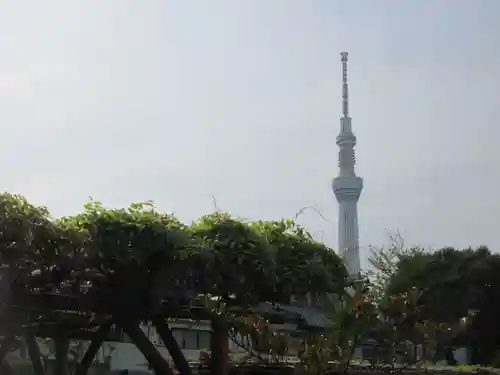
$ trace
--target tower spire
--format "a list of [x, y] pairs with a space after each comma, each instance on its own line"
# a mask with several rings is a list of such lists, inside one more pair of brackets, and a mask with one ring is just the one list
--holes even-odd
[[347, 71], [348, 53], [346, 52], [342, 52], [341, 54], [342, 70], [342, 81], [343, 85], [342, 94], [342, 105], [343, 109], [342, 113], [344, 118], [346, 118], [349, 116], [348, 109], [348, 94]]

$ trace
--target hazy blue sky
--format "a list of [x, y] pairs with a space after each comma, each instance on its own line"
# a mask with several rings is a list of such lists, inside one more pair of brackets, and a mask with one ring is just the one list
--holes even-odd
[[339, 52], [348, 50], [353, 129], [358, 138], [357, 173], [364, 178], [365, 187], [359, 203], [361, 249], [386, 242], [386, 231], [402, 230], [407, 240], [429, 246], [486, 244], [496, 251], [500, 250], [500, 27], [500, 1], [496, 0], [237, 0], [52, 0], [36, 1], [1, 0], [0, 5], [0, 155], [2, 159], [1, 188], [23, 194], [36, 203], [47, 205], [56, 216], [77, 212], [90, 195], [113, 207], [151, 198], [163, 210], [175, 211], [186, 222], [213, 209], [211, 194], [216, 196], [220, 208], [244, 217], [269, 219], [293, 216], [302, 206], [316, 205], [331, 222], [325, 222], [312, 211], [298, 220], [335, 248], [337, 204], [331, 190], [331, 179], [337, 174], [337, 149], [334, 141], [339, 130], [341, 79]]

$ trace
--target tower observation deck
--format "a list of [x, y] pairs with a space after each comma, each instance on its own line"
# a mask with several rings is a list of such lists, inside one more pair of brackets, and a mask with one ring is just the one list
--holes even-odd
[[342, 116], [340, 120], [340, 132], [336, 139], [336, 143], [339, 148], [339, 157], [338, 161], [339, 169], [339, 176], [333, 179], [332, 187], [339, 206], [338, 217], [338, 249], [350, 274], [354, 276], [359, 274], [361, 270], [360, 264], [358, 219], [357, 212], [357, 203], [363, 188], [363, 179], [355, 175], [355, 154], [356, 138], [352, 131], [351, 120], [349, 116], [347, 72], [348, 52], [341, 52], [342, 72]]

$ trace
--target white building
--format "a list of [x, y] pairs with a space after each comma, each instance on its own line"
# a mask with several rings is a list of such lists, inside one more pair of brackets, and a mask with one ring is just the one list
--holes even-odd
[[[210, 351], [210, 344], [211, 326], [209, 321], [190, 322], [180, 320], [169, 325], [178, 344], [189, 362], [199, 362], [201, 352]], [[148, 367], [147, 361], [139, 350], [124, 334], [119, 342], [108, 342], [104, 343], [97, 357], [99, 361], [105, 360], [104, 356], [110, 352], [109, 347], [113, 347], [109, 360], [111, 372], [126, 369], [133, 371], [153, 372]], [[281, 314], [285, 316], [286, 322], [282, 324], [271, 324], [273, 330], [294, 332], [302, 330], [321, 329], [325, 327], [327, 318], [313, 307], [306, 306], [280, 305]], [[154, 326], [144, 325], [142, 329], [161, 354], [171, 362], [170, 356]], [[243, 353], [246, 352], [234, 342], [229, 340], [229, 351]], [[275, 311], [269, 304], [261, 304], [258, 309], [263, 313]]]
[[[147, 361], [140, 351], [131, 341], [127, 336], [120, 333], [116, 340], [103, 342], [94, 360], [95, 364], [108, 364], [104, 367], [109, 369], [112, 372], [118, 372], [122, 370], [128, 370], [132, 373], [153, 373], [149, 366]], [[182, 350], [188, 361], [198, 361], [201, 352], [209, 349], [210, 345], [210, 326], [209, 322], [200, 322], [195, 324], [177, 323], [170, 324], [174, 336]], [[153, 326], [149, 325], [142, 325], [142, 329], [151, 342], [155, 345], [158, 351], [169, 361], [171, 360], [167, 350], [164, 346], [161, 339]], [[53, 345], [49, 341], [42, 339], [37, 339], [40, 349], [42, 359], [48, 367], [55, 358]], [[68, 357], [69, 363], [73, 362], [75, 358], [81, 359], [88, 345], [77, 345], [82, 343], [76, 340], [72, 340], [70, 344], [70, 349]], [[27, 363], [29, 360], [25, 351], [18, 350], [8, 355], [8, 361], [12, 363], [24, 359]], [[80, 352], [75, 356], [75, 351]]]
[[[98, 364], [109, 364], [104, 368], [108, 368], [113, 374], [123, 370], [129, 370], [129, 374], [134, 375], [152, 373], [147, 361], [135, 344], [124, 334], [112, 328], [109, 336], [114, 341], [107, 341], [103, 343], [96, 356], [94, 362]], [[202, 352], [210, 351], [210, 344], [211, 326], [209, 321], [194, 321], [179, 319], [177, 322], [168, 322], [174, 337], [189, 362], [198, 362]], [[271, 324], [272, 328], [277, 331], [283, 331], [294, 332], [302, 330], [323, 329], [327, 318], [312, 306], [280, 305], [279, 313], [269, 304], [260, 304], [257, 310], [264, 314], [278, 314], [283, 317], [284, 322], [280, 324]], [[142, 330], [161, 354], [174, 366], [168, 352], [154, 326], [150, 325], [141, 325]], [[54, 359], [53, 348], [44, 340], [40, 339], [39, 344], [41, 354], [48, 367]], [[22, 354], [19, 350], [10, 354], [9, 361], [23, 359], [28, 364], [27, 353]], [[237, 344], [230, 340], [229, 345], [230, 350], [233, 354], [238, 353], [244, 355], [245, 351]], [[70, 345], [70, 353], [78, 346], [78, 341], [72, 341]], [[83, 356], [86, 346], [82, 345], [79, 351], [79, 358]], [[69, 363], [74, 361], [75, 355], [69, 354]], [[89, 373], [97, 373], [93, 371]]]
[[[194, 323], [183, 323], [181, 322], [169, 324], [172, 331], [173, 335], [188, 361], [198, 361], [201, 352], [209, 350], [210, 346], [210, 338], [211, 330], [210, 323], [201, 321]], [[123, 335], [121, 342], [106, 342], [101, 349], [102, 355], [107, 351], [106, 347], [113, 347], [110, 360], [110, 367], [111, 371], [117, 371], [127, 369], [130, 371], [142, 371], [152, 373], [145, 358], [142, 354], [126, 335]], [[170, 356], [154, 326], [150, 325], [143, 325], [142, 329], [161, 354], [170, 361]]]

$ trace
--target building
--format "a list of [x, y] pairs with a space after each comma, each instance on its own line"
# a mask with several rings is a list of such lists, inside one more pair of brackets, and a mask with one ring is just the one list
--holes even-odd
[[338, 202], [339, 209], [338, 214], [338, 249], [345, 263], [348, 270], [351, 275], [357, 275], [361, 272], [358, 237], [359, 235], [358, 226], [357, 203], [363, 188], [363, 180], [355, 174], [355, 152], [356, 138], [352, 131], [351, 120], [348, 110], [348, 99], [347, 66], [348, 56], [347, 52], [341, 52], [342, 72], [342, 116], [340, 121], [341, 125], [340, 132], [336, 139], [336, 143], [339, 148], [339, 173], [338, 177], [334, 178], [332, 186], [334, 194]]
[[[110, 373], [119, 373], [123, 370], [128, 370], [130, 375], [152, 374], [153, 372], [145, 358], [128, 336], [114, 326], [112, 326], [106, 340], [101, 346], [96, 355], [93, 366], [89, 374], [94, 375], [100, 375]], [[272, 329], [278, 332], [286, 332], [294, 334], [322, 330], [327, 325], [328, 318], [318, 310], [311, 306], [309, 301], [298, 302], [292, 305], [273, 305], [269, 303], [261, 303], [252, 310], [270, 320]], [[202, 353], [210, 351], [211, 323], [204, 320], [196, 321], [188, 319], [178, 319], [173, 322], [169, 322], [173, 335], [186, 358], [190, 362], [196, 363], [200, 361]], [[142, 324], [141, 328], [150, 341], [165, 358], [173, 365], [170, 356], [154, 326], [150, 324]], [[68, 366], [71, 370], [83, 356], [89, 345], [89, 341], [71, 340], [68, 358]], [[52, 340], [38, 339], [43, 364], [49, 369], [53, 366], [55, 358], [55, 350]], [[9, 354], [8, 362], [12, 364], [31, 366], [25, 346], [20, 344], [20, 348]], [[237, 337], [229, 340], [229, 349], [233, 356], [242, 358], [247, 356], [245, 338]]]
[[[312, 306], [283, 305], [273, 306], [266, 303], [262, 303], [254, 309], [261, 315], [274, 314], [280, 314], [283, 318], [283, 323], [270, 325], [277, 331], [290, 332], [312, 331], [324, 329], [328, 318]], [[211, 326], [209, 321], [196, 321], [180, 320], [169, 324], [175, 339], [189, 362], [199, 362], [201, 353], [210, 350], [210, 342]], [[135, 373], [143, 372], [151, 373], [146, 360], [142, 354], [125, 334], [121, 337], [117, 337], [117, 341], [103, 343], [103, 353], [110, 353], [109, 346], [113, 347], [109, 360], [111, 372], [119, 371], [125, 369]], [[142, 329], [161, 354], [170, 359], [169, 354], [155, 328], [150, 325], [143, 325]], [[246, 353], [236, 342], [230, 340], [229, 346], [231, 353]]]

